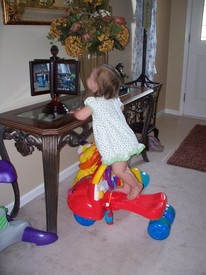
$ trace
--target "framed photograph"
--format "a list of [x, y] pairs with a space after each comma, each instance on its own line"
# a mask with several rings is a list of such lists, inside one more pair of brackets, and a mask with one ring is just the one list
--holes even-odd
[[66, 10], [66, 0], [2, 0], [3, 22], [4, 24], [17, 25], [25, 24], [26, 25], [50, 25], [51, 21], [55, 19], [64, 15]]
[[30, 77], [31, 91], [31, 96], [36, 96], [44, 94], [51, 94], [51, 96], [64, 94], [67, 95], [79, 95], [79, 61], [72, 59], [59, 59], [52, 63], [51, 60], [35, 59], [29, 62]]
[[69, 59], [61, 59], [56, 62], [55, 61], [54, 74], [55, 84], [54, 88], [54, 92], [57, 94], [77, 95], [79, 92], [79, 63], [77, 60]]
[[31, 93], [32, 96], [35, 96], [50, 93], [50, 60], [35, 60], [29, 62], [30, 72]]

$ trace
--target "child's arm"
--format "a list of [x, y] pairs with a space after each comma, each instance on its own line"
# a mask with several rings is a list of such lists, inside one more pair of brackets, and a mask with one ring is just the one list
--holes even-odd
[[124, 109], [124, 105], [121, 101], [119, 97], [118, 96], [119, 105], [122, 112]]
[[88, 108], [90, 107], [84, 106], [83, 108], [74, 110], [71, 110], [70, 113], [73, 113], [74, 117], [79, 120], [86, 120], [92, 113], [91, 109]]

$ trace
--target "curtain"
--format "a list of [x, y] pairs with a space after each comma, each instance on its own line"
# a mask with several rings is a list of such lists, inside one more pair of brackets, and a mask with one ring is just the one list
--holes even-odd
[[135, 22], [136, 24], [135, 29], [135, 33], [133, 49], [133, 53], [132, 76], [132, 80], [136, 80], [140, 76], [142, 72], [142, 67], [143, 45], [143, 40], [144, 30], [143, 23], [147, 28], [148, 22], [143, 21], [143, 9], [144, 11], [144, 17], [145, 15], [146, 9], [144, 9], [144, 4], [150, 5], [150, 16], [151, 20], [148, 28], [146, 32], [147, 34], [147, 43], [146, 58], [145, 73], [148, 78], [152, 81], [156, 72], [155, 64], [156, 48], [156, 16], [157, 0], [136, 0]]

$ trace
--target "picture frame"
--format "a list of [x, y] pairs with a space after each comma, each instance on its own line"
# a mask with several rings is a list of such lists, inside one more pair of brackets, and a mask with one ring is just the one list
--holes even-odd
[[14, 25], [49, 25], [56, 18], [64, 16], [67, 8], [64, 0], [2, 0], [3, 24]]
[[62, 59], [58, 58], [55, 62], [50, 59], [34, 59], [33, 61], [29, 61], [30, 80], [31, 90], [31, 96], [36, 96], [46, 94], [51, 94], [51, 97], [62, 95], [78, 95], [80, 88], [80, 81], [79, 76], [80, 68], [79, 61], [74, 59]]
[[51, 80], [50, 69], [50, 60], [35, 60], [29, 62], [30, 75], [31, 93], [32, 96], [36, 96], [50, 93], [51, 88], [50, 85]]
[[54, 69], [54, 80], [55, 78], [54, 87], [54, 92], [57, 94], [77, 95], [79, 92], [79, 73], [80, 69], [79, 66], [79, 62], [78, 60], [70, 59], [60, 59], [55, 62]]

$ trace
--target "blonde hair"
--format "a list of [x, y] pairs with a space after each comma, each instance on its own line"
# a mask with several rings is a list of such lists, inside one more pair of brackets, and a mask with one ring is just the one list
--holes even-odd
[[95, 81], [97, 83], [98, 89], [94, 95], [95, 96], [104, 96], [105, 99], [110, 99], [115, 98], [118, 96], [121, 83], [121, 78], [118, 71], [113, 67], [109, 65], [104, 64], [102, 65], [101, 65], [96, 68]]

